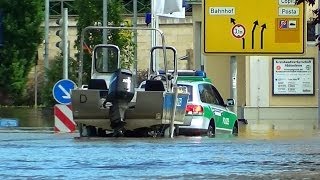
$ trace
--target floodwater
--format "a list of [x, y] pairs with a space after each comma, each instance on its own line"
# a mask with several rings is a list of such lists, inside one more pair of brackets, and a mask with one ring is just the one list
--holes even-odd
[[0, 130], [0, 179], [75, 179], [79, 178], [86, 179], [320, 179], [320, 134], [304, 138], [252, 138], [228, 135], [219, 135], [214, 138], [202, 137], [149, 138], [111, 138], [77, 139], [78, 134], [55, 134], [51, 132], [41, 131]]
[[20, 127], [37, 127], [41, 128], [46, 127], [51, 127], [51, 129], [54, 125], [54, 117], [53, 108], [37, 108], [37, 109], [25, 107], [0, 107], [0, 119], [3, 118], [17, 119]]
[[53, 126], [53, 110], [37, 109], [39, 110], [20, 108], [0, 108], [0, 118], [17, 118], [21, 128], [10, 129], [0, 128], [0, 179], [58, 179], [127, 179], [231, 179], [320, 179], [320, 132], [309, 136], [298, 135], [281, 137], [282, 136], [246, 136], [218, 135], [214, 138], [202, 137], [149, 138], [100, 138], [82, 139], [74, 138], [80, 136], [76, 133], [56, 134], [51, 131]]

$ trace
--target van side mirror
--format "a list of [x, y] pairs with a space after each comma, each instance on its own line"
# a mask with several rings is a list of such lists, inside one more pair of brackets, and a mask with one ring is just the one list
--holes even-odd
[[226, 105], [229, 107], [231, 107], [235, 105], [235, 103], [234, 99], [227, 99], [227, 101]]

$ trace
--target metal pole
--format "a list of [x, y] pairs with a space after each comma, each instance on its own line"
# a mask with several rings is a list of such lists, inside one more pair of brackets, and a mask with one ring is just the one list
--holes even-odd
[[[155, 14], [155, 0], [151, 0], [151, 28], [157, 28], [157, 16]], [[156, 46], [157, 42], [156, 41], [156, 31], [152, 31], [151, 34], [151, 48]], [[153, 58], [153, 66], [155, 67], [153, 67], [156, 72], [158, 69], [158, 64], [157, 60], [158, 60], [156, 55], [154, 54], [152, 54]]]
[[[108, 25], [108, 0], [103, 0], [103, 26], [107, 27]], [[108, 71], [108, 59], [107, 54], [108, 56], [107, 49], [103, 49], [103, 71], [106, 72]], [[103, 44], [107, 44], [108, 31], [107, 29], [103, 29]]]
[[[319, 86], [320, 88], [320, 76], [319, 71], [320, 73], [320, 48], [318, 45], [318, 63], [317, 61], [318, 65], [318, 89], [317, 87], [318, 91], [318, 129], [320, 129], [320, 107], [319, 109], [320, 103], [320, 93], [319, 88], [320, 90]], [[318, 23], [316, 27], [316, 34], [319, 35], [320, 33], [320, 24]], [[318, 0], [318, 10], [320, 7], [320, 0]]]
[[64, 8], [63, 13], [63, 77], [64, 79], [68, 79], [68, 48], [68, 8]]
[[173, 138], [174, 136], [174, 124], [176, 109], [177, 104], [178, 92], [178, 88], [176, 82], [173, 86], [173, 105], [171, 118], [170, 125], [170, 138]]
[[65, 0], [61, 0], [60, 3], [60, 12], [62, 17], [63, 15], [64, 3], [63, 5], [64, 1]]
[[237, 65], [236, 56], [231, 56], [230, 59], [230, 68], [231, 82], [231, 86], [230, 90], [231, 94], [231, 99], [232, 97], [235, 101], [235, 104], [233, 108], [233, 112], [237, 115]]
[[[137, 87], [138, 86], [137, 79], [138, 74], [137, 71], [138, 73], [137, 57], [137, 31], [135, 28], [134, 32], [134, 36], [133, 38], [134, 44], [134, 76], [135, 74], [134, 83], [134, 87]], [[133, 11], [134, 15], [133, 20], [133, 27], [136, 28], [137, 26], [137, 0], [133, 0]]]
[[49, 67], [48, 59], [49, 55], [49, 14], [50, 16], [49, 11], [49, 0], [45, 0], [45, 45], [44, 58], [44, 62], [45, 72]]
[[34, 104], [34, 108], [37, 109], [37, 88], [38, 84], [37, 71], [37, 64], [36, 62], [34, 69], [35, 69], [35, 73], [33, 74], [35, 74], [34, 79], [35, 77], [35, 85], [34, 87], [35, 89], [34, 88], [35, 92], [34, 97], [35, 95], [34, 99], [35, 97]]

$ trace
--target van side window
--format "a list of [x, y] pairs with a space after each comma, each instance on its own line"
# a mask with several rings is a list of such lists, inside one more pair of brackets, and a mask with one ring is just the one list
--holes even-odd
[[221, 96], [219, 92], [214, 86], [210, 85], [210, 87], [216, 100], [217, 104], [223, 106], [224, 104], [223, 98]]
[[201, 101], [205, 103], [220, 105], [224, 106], [224, 102], [220, 94], [216, 88], [210, 84], [199, 84], [198, 86], [200, 98]]
[[205, 103], [214, 104], [218, 104], [219, 102], [217, 98], [216, 98], [212, 88], [210, 84], [199, 84], [198, 89], [199, 87], [199, 92], [201, 101]]
[[205, 92], [203, 84], [199, 84], [198, 86], [199, 94], [201, 102], [206, 102], [205, 96]]

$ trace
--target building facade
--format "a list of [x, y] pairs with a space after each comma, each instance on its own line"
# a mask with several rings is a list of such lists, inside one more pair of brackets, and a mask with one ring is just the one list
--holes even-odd
[[[275, 133], [287, 131], [300, 131], [302, 134], [314, 132], [318, 127], [318, 60], [318, 49], [315, 45], [314, 38], [310, 36], [304, 38], [309, 40], [306, 42], [305, 53], [300, 55], [296, 55], [284, 54], [280, 56], [259, 54], [249, 55], [239, 55], [235, 56], [236, 62], [236, 80], [232, 78], [233, 72], [231, 58], [232, 54], [218, 55], [213, 55], [203, 54], [203, 42], [206, 38], [203, 34], [203, 16], [202, 5], [203, 1], [190, 1], [193, 6], [194, 48], [194, 55], [196, 60], [200, 59], [200, 61], [196, 61], [196, 67], [203, 65], [208, 74], [213, 80], [215, 84], [222, 93], [224, 98], [231, 97], [236, 98], [237, 106], [236, 110], [240, 118], [245, 118], [248, 122], [245, 128], [247, 134], [253, 132]], [[307, 59], [310, 70], [307, 75], [302, 71], [287, 73], [282, 83], [302, 83], [296, 79], [309, 77], [309, 81], [302, 85], [306, 92], [299, 92], [291, 93], [287, 91], [283, 93], [277, 87], [280, 83], [276, 81], [284, 75], [273, 69], [277, 68], [277, 63], [284, 63], [283, 58], [287, 60], [292, 60], [291, 64], [278, 64], [286, 66], [297, 66], [303, 61]], [[313, 18], [312, 7], [307, 7], [305, 17], [307, 22]], [[309, 31], [309, 35], [315, 32]], [[232, 92], [235, 88], [237, 93]], [[308, 27], [306, 22], [304, 27]]]

